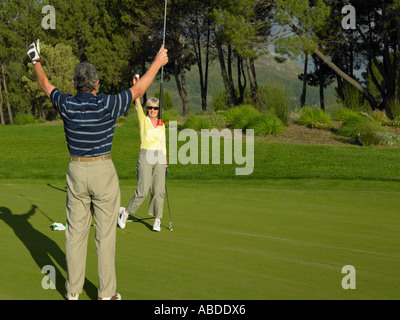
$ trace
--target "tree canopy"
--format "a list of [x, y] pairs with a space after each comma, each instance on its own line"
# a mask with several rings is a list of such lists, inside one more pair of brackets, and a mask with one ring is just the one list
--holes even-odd
[[[272, 44], [282, 59], [313, 56], [314, 74], [307, 83], [314, 85], [319, 85], [322, 91], [325, 84], [336, 80], [338, 97], [343, 99], [346, 83], [359, 91], [363, 98], [372, 108], [386, 110], [390, 117], [390, 103], [399, 102], [400, 94], [400, 0], [351, 1], [356, 13], [355, 29], [343, 28], [342, 20], [345, 16], [341, 11], [348, 1], [311, 0], [168, 0], [166, 33], [170, 62], [165, 68], [165, 79], [176, 82], [176, 87], [182, 102], [182, 114], [190, 113], [186, 72], [195, 66], [199, 74], [202, 110], [207, 110], [209, 104], [207, 91], [210, 66], [220, 68], [228, 108], [241, 103], [248, 85], [253, 105], [259, 106], [259, 97], [255, 62], [259, 56], [266, 54]], [[73, 89], [70, 85], [71, 74], [76, 63], [89, 60], [98, 70], [101, 81], [100, 91], [110, 94], [116, 93], [128, 87], [134, 74], [145, 72], [162, 43], [164, 1], [150, 0], [63, 0], [44, 1], [40, 0], [0, 0], [0, 110], [2, 123], [12, 123], [13, 116], [20, 112], [30, 113], [51, 120], [55, 115], [34, 82], [34, 78], [26, 51], [28, 45], [37, 39], [41, 39], [45, 67], [55, 85], [73, 94]], [[41, 24], [46, 15], [41, 10], [46, 4], [55, 7], [56, 29], [44, 29]], [[363, 77], [356, 71], [364, 71]]]

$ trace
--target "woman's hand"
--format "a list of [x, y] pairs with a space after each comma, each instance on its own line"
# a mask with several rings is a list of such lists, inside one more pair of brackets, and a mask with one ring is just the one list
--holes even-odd
[[[138, 74], [136, 74], [133, 79], [132, 81], [133, 85], [134, 86], [138, 81], [140, 77], [140, 75]], [[139, 97], [135, 100], [135, 104], [137, 105], [141, 105], [140, 97]]]

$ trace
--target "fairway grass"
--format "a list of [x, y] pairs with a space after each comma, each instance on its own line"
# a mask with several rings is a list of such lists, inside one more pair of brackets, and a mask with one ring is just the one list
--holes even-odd
[[[400, 244], [399, 233], [400, 183], [391, 181], [374, 181], [314, 179], [228, 181], [168, 180], [168, 188], [174, 231], [168, 231], [169, 221], [166, 203], [161, 233], [151, 232], [152, 219], [147, 219], [147, 201], [135, 215], [142, 220], [127, 223], [126, 229], [117, 229], [117, 249], [116, 256], [118, 291], [124, 299], [154, 300], [175, 299], [245, 299], [261, 300], [270, 299], [400, 299]], [[65, 222], [65, 182], [61, 180], [2, 180], [0, 182], [0, 232], [1, 248], [0, 299], [63, 299], [65, 276], [65, 232], [50, 230], [51, 222]], [[97, 259], [92, 226], [89, 241], [85, 287], [81, 299], [97, 299]], [[57, 272], [56, 289], [42, 289], [42, 267], [46, 265], [54, 265]], [[356, 271], [356, 289], [343, 290], [341, 283], [344, 276], [341, 272], [344, 265], [353, 265]], [[137, 185], [132, 180], [121, 180], [122, 205], [127, 205]]]
[[[128, 223], [125, 229], [117, 229], [117, 245], [116, 258], [118, 289], [123, 299], [144, 300], [186, 300], [347, 299], [400, 299], [400, 218], [400, 148], [392, 148], [324, 145], [320, 146], [270, 142], [256, 139], [254, 147], [254, 172], [248, 176], [235, 176], [236, 164], [204, 165], [170, 164], [167, 180], [173, 231], [168, 231], [169, 219], [166, 202], [161, 233], [151, 231], [153, 220], [146, 215], [149, 198], [136, 214], [138, 221]], [[66, 272], [65, 257], [65, 232], [50, 230], [52, 222], [65, 222], [65, 177], [69, 157], [62, 126], [34, 125], [30, 126], [0, 126], [0, 238], [1, 244], [0, 299], [63, 299]], [[112, 156], [120, 180], [122, 205], [126, 206], [136, 190], [136, 161], [139, 150], [139, 131], [132, 119], [127, 124], [116, 128]], [[81, 299], [97, 299], [97, 257], [92, 226], [89, 238], [85, 286]], [[56, 289], [42, 289], [43, 266], [53, 266], [56, 273]], [[347, 274], [342, 274], [342, 268], [349, 265], [355, 268], [356, 289], [343, 289], [342, 280]], [[186, 142], [180, 141], [178, 147]]]
[[[392, 148], [324, 145], [310, 145], [270, 142], [257, 139], [254, 143], [254, 170], [251, 175], [235, 176], [235, 169], [245, 166], [236, 164], [223, 164], [224, 147], [222, 140], [220, 148], [221, 155], [221, 164], [170, 164], [168, 173], [169, 179], [194, 180], [236, 179], [240, 184], [242, 180], [265, 179], [326, 179], [400, 181], [400, 148]], [[63, 126], [37, 125], [31, 126], [0, 126], [0, 179], [65, 179], [69, 156], [65, 140]], [[138, 127], [129, 123], [120, 127], [116, 127], [113, 145], [111, 154], [120, 179], [134, 179], [140, 140]], [[177, 148], [181, 148], [186, 142], [180, 141]]]

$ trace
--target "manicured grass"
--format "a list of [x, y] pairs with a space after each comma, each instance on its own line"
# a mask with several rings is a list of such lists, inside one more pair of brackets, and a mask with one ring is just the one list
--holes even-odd
[[[400, 185], [396, 182], [321, 180], [274, 180], [237, 182], [217, 181], [187, 181], [169, 181], [168, 186], [173, 222], [173, 231], [168, 231], [169, 218], [165, 207], [162, 232], [158, 233], [151, 232], [152, 219], [128, 223], [126, 229], [117, 229], [117, 260], [118, 288], [124, 299], [308, 299], [400, 299], [400, 249], [399, 230]], [[0, 183], [0, 238], [2, 245], [0, 256], [2, 263], [0, 299], [62, 299], [65, 277], [65, 260], [64, 231], [50, 231], [51, 220], [62, 223], [65, 218], [65, 181], [26, 181], [22, 183], [10, 180]], [[95, 299], [97, 295], [97, 263], [93, 227], [90, 236], [87, 262], [86, 285], [81, 299]], [[55, 265], [57, 270], [57, 290], [44, 290], [41, 286], [42, 277], [41, 268], [47, 264]], [[344, 265], [353, 265], [356, 270], [356, 290], [344, 290], [341, 286]], [[122, 204], [127, 204], [135, 189], [135, 185], [122, 183]], [[145, 204], [136, 215], [142, 218], [148, 218]]]
[[[254, 148], [254, 170], [252, 174], [247, 176], [235, 176], [235, 169], [245, 165], [231, 164], [223, 164], [223, 140], [221, 144], [221, 164], [196, 165], [171, 164], [169, 170], [169, 179], [199, 179], [203, 180], [218, 179], [235, 179], [240, 181], [258, 179], [307, 179], [311, 178], [378, 180], [400, 181], [400, 148], [361, 147], [357, 146], [324, 146], [276, 143], [256, 140]], [[68, 164], [69, 156], [62, 126], [53, 126], [33, 125], [31, 126], [0, 126], [0, 178], [15, 179], [64, 179]], [[112, 154], [115, 165], [120, 179], [135, 179], [136, 162], [139, 149], [139, 134], [137, 126], [128, 124], [116, 128]], [[179, 142], [179, 148], [187, 142]]]
[[[400, 149], [368, 147], [321, 146], [274, 143], [256, 140], [255, 145], [255, 169], [251, 176], [235, 176], [235, 168], [239, 165], [169, 165], [168, 188], [174, 231], [168, 231], [169, 219], [165, 203], [162, 233], [151, 232], [152, 219], [147, 219], [146, 202], [136, 215], [143, 220], [128, 223], [126, 229], [117, 229], [117, 261], [118, 290], [125, 299], [321, 299], [400, 299], [400, 241], [398, 236], [400, 229]], [[62, 299], [66, 274], [64, 231], [50, 231], [51, 222], [65, 222], [65, 178], [69, 157], [62, 126], [33, 125], [29, 126], [0, 126], [0, 233], [1, 249], [0, 299]], [[122, 205], [127, 205], [136, 188], [136, 161], [139, 148], [139, 134], [136, 126], [129, 123], [116, 129], [112, 155], [120, 178]], [[90, 234], [85, 288], [81, 299], [97, 299], [97, 260], [93, 227]], [[57, 272], [56, 290], [43, 290], [41, 284], [44, 275], [40, 272], [44, 265], [54, 265]], [[344, 275], [341, 271], [346, 264], [356, 268], [356, 290], [344, 290], [340, 284]]]

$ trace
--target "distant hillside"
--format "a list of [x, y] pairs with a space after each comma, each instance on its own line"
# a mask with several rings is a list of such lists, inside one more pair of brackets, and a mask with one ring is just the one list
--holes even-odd
[[[256, 62], [256, 72], [257, 82], [259, 86], [264, 86], [270, 83], [277, 84], [284, 87], [287, 94], [291, 99], [293, 108], [300, 105], [300, 98], [302, 91], [302, 83], [298, 78], [298, 74], [303, 73], [303, 68], [296, 62], [289, 60], [281, 64], [275, 61], [271, 55], [266, 55], [259, 58]], [[186, 74], [189, 104], [190, 111], [194, 113], [201, 110], [201, 99], [200, 92], [199, 75], [197, 66], [192, 66], [191, 70]], [[213, 98], [224, 89], [219, 63], [215, 59], [210, 67], [209, 76], [208, 96], [207, 100], [208, 104], [208, 109], [211, 109], [213, 105]], [[164, 90], [168, 90], [172, 96], [174, 101], [174, 108], [181, 112], [182, 110], [182, 103], [177, 90], [175, 79], [173, 77], [168, 81], [164, 81]], [[319, 88], [307, 86], [307, 105], [319, 105]], [[326, 104], [334, 103], [335, 99], [335, 86], [332, 85], [324, 90]], [[158, 78], [148, 90], [148, 95], [152, 96], [155, 92], [159, 91], [160, 80]], [[234, 77], [236, 77], [236, 68], [234, 68]]]

